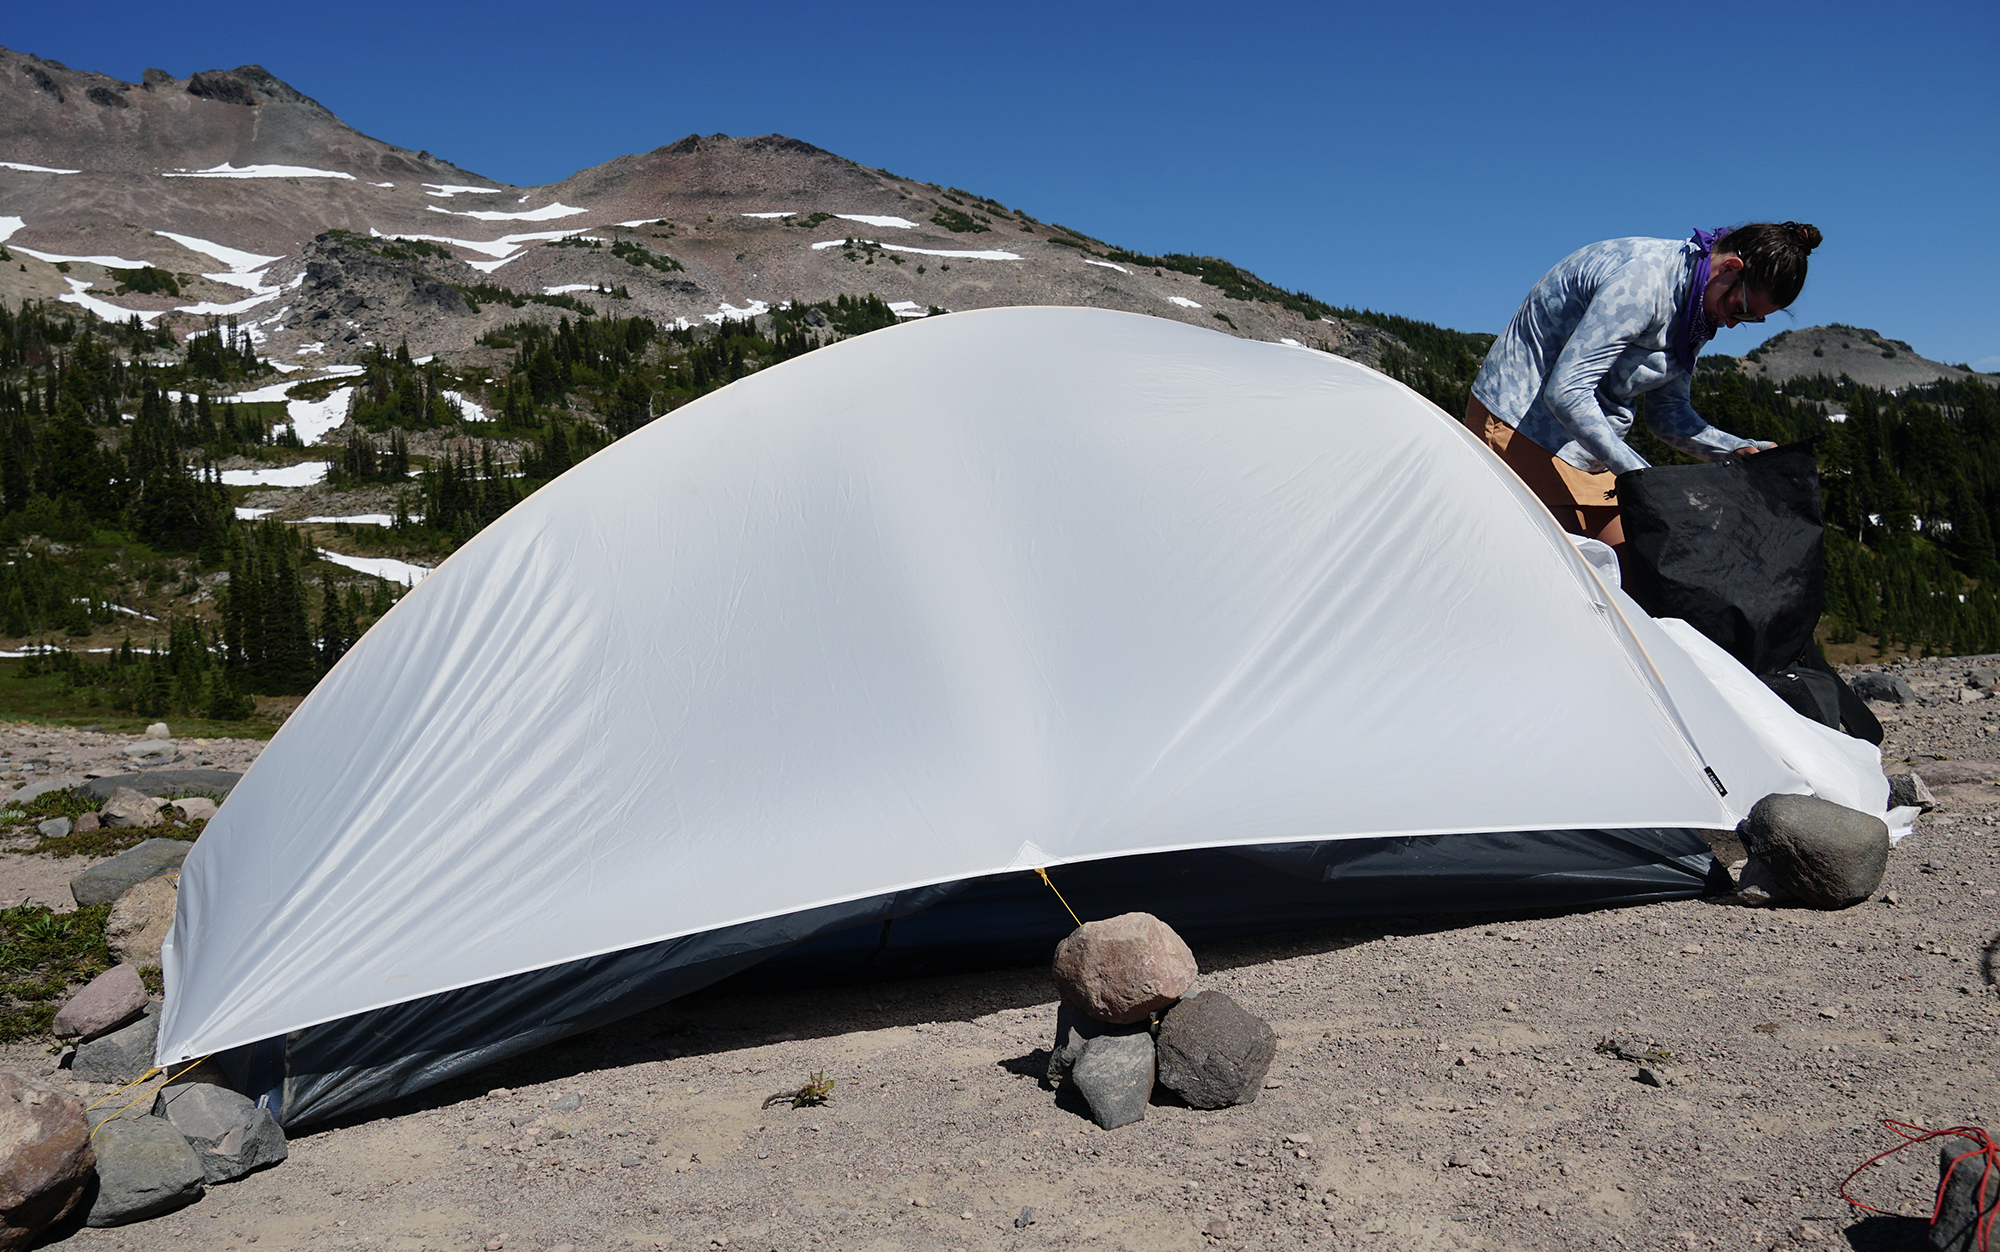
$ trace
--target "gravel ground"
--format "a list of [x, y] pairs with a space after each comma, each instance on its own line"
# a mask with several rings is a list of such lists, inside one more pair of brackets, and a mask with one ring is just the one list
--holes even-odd
[[[1143, 1123], [1106, 1133], [1039, 1081], [1056, 1007], [1045, 970], [813, 989], [726, 985], [294, 1140], [287, 1164], [210, 1192], [197, 1206], [136, 1227], [68, 1233], [62, 1243], [114, 1249], [577, 1249], [1454, 1249], [1921, 1248], [1936, 1154], [1913, 1148], [1859, 1179], [1858, 1194], [1899, 1217], [1856, 1214], [1836, 1191], [1847, 1172], [1895, 1142], [1881, 1121], [1996, 1126], [1994, 957], [2000, 931], [2000, 785], [1972, 780], [1937, 787], [1940, 805], [1893, 854], [1882, 894], [1843, 913], [1753, 909], [1714, 899], [1572, 914], [1411, 918], [1197, 948], [1203, 979], [1274, 1023], [1281, 1047], [1258, 1101], [1220, 1112], [1159, 1105]], [[1957, 701], [1968, 659], [1897, 667], [1933, 704], [1883, 707], [1888, 756], [1975, 780], [2000, 754], [1987, 704]], [[821, 1069], [837, 1083], [832, 1103], [819, 1108], [760, 1107]], [[1597, 1043], [1671, 1051], [1654, 1088]], [[0, 1065], [47, 1071], [41, 1049], [0, 1050]]]

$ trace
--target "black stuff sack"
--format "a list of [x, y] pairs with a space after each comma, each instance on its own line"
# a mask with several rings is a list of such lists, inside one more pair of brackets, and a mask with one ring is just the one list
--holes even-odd
[[1621, 562], [1624, 590], [1654, 618], [1681, 618], [1737, 659], [1803, 715], [1879, 744], [1881, 725], [1821, 657], [1811, 638], [1825, 604], [1824, 539], [1815, 453], [1810, 442], [1800, 442], [1722, 462], [1691, 466], [1657, 466], [1618, 475], [1617, 492], [1626, 543]]

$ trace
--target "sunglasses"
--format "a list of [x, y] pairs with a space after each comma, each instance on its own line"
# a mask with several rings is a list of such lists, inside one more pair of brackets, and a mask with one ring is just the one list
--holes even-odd
[[1750, 314], [1750, 293], [1739, 272], [1735, 284], [1739, 305], [1736, 316], [1738, 323], [1763, 323], [1767, 319], [1763, 316]]

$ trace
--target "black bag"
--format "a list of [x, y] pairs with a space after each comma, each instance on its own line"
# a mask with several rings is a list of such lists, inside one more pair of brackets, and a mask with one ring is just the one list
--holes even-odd
[[1804, 441], [1710, 465], [1653, 467], [1619, 474], [1616, 487], [1626, 541], [1621, 563], [1625, 591], [1652, 616], [1682, 618], [1760, 677], [1801, 714], [1879, 745], [1883, 735], [1878, 721], [1824, 660], [1812, 640], [1825, 600], [1822, 514], [1814, 448]]

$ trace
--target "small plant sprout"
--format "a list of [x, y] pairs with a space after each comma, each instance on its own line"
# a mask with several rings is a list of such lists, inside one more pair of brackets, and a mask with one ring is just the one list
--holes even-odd
[[811, 1073], [806, 1083], [796, 1089], [775, 1093], [765, 1099], [761, 1107], [768, 1108], [785, 1103], [795, 1109], [824, 1105], [830, 1101], [835, 1085], [834, 1081], [826, 1078], [823, 1069]]

